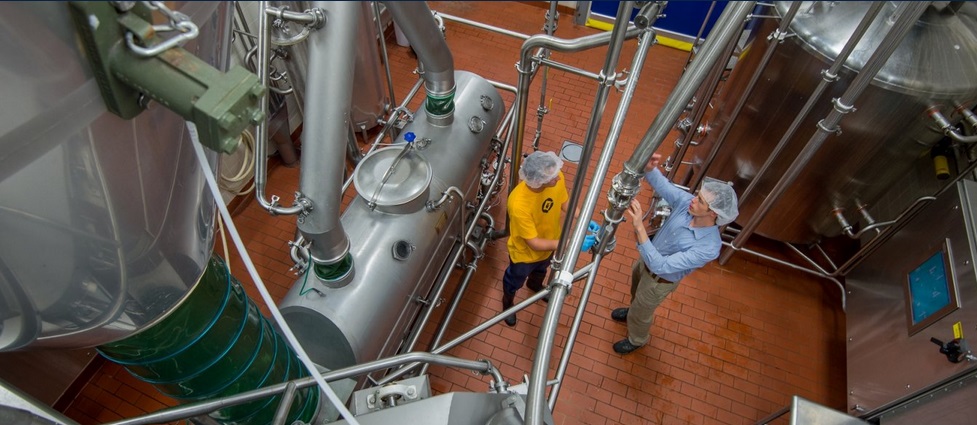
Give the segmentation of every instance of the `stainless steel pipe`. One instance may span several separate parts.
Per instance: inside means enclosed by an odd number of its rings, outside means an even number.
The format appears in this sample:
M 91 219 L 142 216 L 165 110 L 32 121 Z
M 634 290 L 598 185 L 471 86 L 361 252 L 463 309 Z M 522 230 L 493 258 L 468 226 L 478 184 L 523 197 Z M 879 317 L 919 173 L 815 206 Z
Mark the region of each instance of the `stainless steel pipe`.
M 612 33 L 602 33 L 573 39 L 565 39 L 544 35 L 535 35 L 526 40 L 521 49 L 520 60 L 517 65 L 517 69 L 520 75 L 517 86 L 516 113 L 517 118 L 515 139 L 512 149 L 510 172 L 510 192 L 518 183 L 518 172 L 522 159 L 521 155 L 525 133 L 528 104 L 529 88 L 533 78 L 532 53 L 535 49 L 544 48 L 561 52 L 576 52 L 608 44 L 611 39 Z M 630 25 L 625 36 L 626 39 L 637 37 L 642 31 Z
M 625 187 L 636 187 L 644 173 L 643 170 L 648 161 L 658 148 L 687 104 L 706 76 L 711 67 L 719 57 L 724 47 L 731 37 L 738 36 L 745 21 L 746 16 L 752 9 L 755 2 L 736 2 L 731 4 L 724 10 L 710 36 L 704 44 L 701 53 L 695 57 L 665 102 L 663 109 L 658 114 L 635 151 L 625 164 L 623 173 L 619 175 Z M 613 218 L 620 218 L 619 214 Z
M 632 72 L 627 82 L 613 119 L 597 168 L 593 177 L 593 181 L 603 181 L 609 168 L 609 164 L 615 150 L 644 65 L 650 49 L 656 42 L 656 34 L 649 25 L 647 29 L 639 38 L 639 44 L 631 65 Z M 556 375 L 556 381 L 550 393 L 548 400 L 548 406 L 551 411 L 554 409 L 574 344 L 596 276 L 596 272 L 590 272 L 583 290 L 580 299 Z M 598 254 L 594 256 L 594 260 L 588 266 L 591 271 L 597 269 L 603 256 L 603 248 L 613 236 L 609 233 L 603 233 L 600 245 L 596 247 Z M 590 190 L 583 205 L 596 205 L 597 198 L 600 194 L 599 190 Z M 657 9 L 654 14 L 655 17 L 661 9 Z
M 350 243 L 340 219 L 342 192 L 341 183 L 345 169 L 345 143 L 348 131 L 349 110 L 352 99 L 352 82 L 355 63 L 355 39 L 362 9 L 355 3 L 322 1 L 313 3 L 314 7 L 322 9 L 327 21 L 326 26 L 310 35 L 307 41 L 309 49 L 309 65 L 306 92 L 306 116 L 316 118 L 305 120 L 302 135 L 303 156 L 317 161 L 303 163 L 300 172 L 300 191 L 311 201 L 313 208 L 297 220 L 299 230 L 307 241 L 311 241 L 310 252 L 313 263 L 329 265 L 338 262 L 349 252 Z
M 585 232 L 596 204 L 596 195 L 600 188 L 598 184 L 588 189 L 588 201 L 581 209 L 575 226 L 569 217 L 564 221 L 559 245 L 554 256 L 549 288 L 551 293 L 539 334 L 537 347 L 527 389 L 526 424 L 541 424 L 543 420 L 543 409 L 548 408 L 544 392 L 547 379 L 546 374 L 549 368 L 549 360 L 560 312 L 567 292 L 572 281 L 572 274 L 566 270 L 573 270 Z M 567 205 L 567 209 L 572 215 L 577 209 L 576 204 L 585 182 L 586 172 L 607 98 L 608 91 L 614 82 L 615 71 L 626 36 L 630 13 L 634 6 L 634 2 L 621 2 L 617 13 L 616 24 L 611 35 L 611 40 L 601 74 L 605 79 L 598 88 L 580 159 L 581 168 L 575 177 L 574 188 Z M 604 156 L 609 164 L 610 150 L 604 149 Z M 570 258 L 566 265 L 562 264 L 564 255 Z M 575 227 L 572 237 L 567 237 L 571 227 Z
M 278 196 L 273 195 L 271 200 L 266 199 L 267 173 L 267 158 L 266 154 L 269 136 L 268 131 L 268 119 L 262 119 L 256 126 L 255 146 L 253 151 L 255 167 L 254 183 L 255 187 L 255 197 L 259 204 L 271 214 L 286 215 L 298 214 L 303 211 L 303 207 L 297 202 L 290 207 L 281 207 L 277 202 Z M 261 86 L 267 88 L 269 84 L 268 60 L 269 62 L 268 43 L 270 36 L 270 26 L 268 22 L 268 14 L 259 12 L 258 17 L 257 57 L 256 69 Z M 259 101 L 261 116 L 268 117 L 269 108 L 268 101 L 268 93 L 266 89 L 263 97 Z M 268 6 L 268 1 L 261 1 L 258 5 L 260 11 L 266 10 Z
M 266 398 L 283 393 L 291 383 L 298 391 L 317 384 L 312 376 L 257 389 L 232 396 L 165 409 L 148 415 L 111 422 L 105 425 L 144 425 L 169 422 L 206 414 L 215 410 Z M 496 382 L 502 382 L 502 377 L 498 370 L 488 361 L 463 360 L 453 357 L 427 353 L 412 352 L 324 373 L 320 376 L 327 382 L 354 377 L 367 373 L 388 368 L 415 361 L 437 364 L 443 366 L 467 369 L 492 375 Z
M 879 1 L 871 4 L 846 44 L 830 67 L 822 73 L 822 79 L 779 142 L 771 152 L 763 165 L 751 182 L 739 197 L 739 202 L 742 206 L 746 200 L 750 198 L 758 183 L 767 172 L 789 141 L 794 135 L 801 124 L 827 89 L 828 85 L 838 79 L 838 73 L 852 52 L 885 4 Z M 732 125 L 727 125 L 710 155 L 712 159 L 724 140 Z M 738 113 L 749 96 L 743 96 L 737 105 L 739 109 L 733 112 Z M 753 76 L 759 78 L 762 68 Z M 736 115 L 728 121 L 732 123 Z
M 761 75 L 769 63 L 776 49 L 786 36 L 789 26 L 800 7 L 802 1 L 793 1 L 786 15 L 782 17 L 780 25 L 776 31 L 768 36 L 778 40 L 778 42 L 771 41 L 764 53 L 757 68 L 752 75 L 743 94 L 737 101 L 730 116 L 727 120 L 727 124 L 722 130 L 713 147 L 700 167 L 700 172 L 696 173 L 689 187 L 697 187 L 705 175 L 728 134 L 751 94 L 756 87 Z M 881 7 L 880 2 L 878 6 L 874 6 L 876 13 Z M 739 204 L 742 205 L 744 195 L 740 196 Z M 860 34 L 856 28 L 856 34 Z

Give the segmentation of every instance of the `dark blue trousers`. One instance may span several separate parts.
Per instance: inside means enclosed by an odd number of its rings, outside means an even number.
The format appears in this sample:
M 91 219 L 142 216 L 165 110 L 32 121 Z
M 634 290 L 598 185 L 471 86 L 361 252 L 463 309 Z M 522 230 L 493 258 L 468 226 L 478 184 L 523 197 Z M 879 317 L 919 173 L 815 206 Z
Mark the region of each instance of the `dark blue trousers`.
M 537 292 L 545 288 L 543 284 L 545 279 L 547 270 L 551 262 L 550 258 L 536 262 L 528 263 L 519 263 L 513 262 L 510 258 L 510 264 L 505 271 L 503 279 L 503 287 L 505 295 L 514 295 L 516 291 L 526 285 L 535 292 Z

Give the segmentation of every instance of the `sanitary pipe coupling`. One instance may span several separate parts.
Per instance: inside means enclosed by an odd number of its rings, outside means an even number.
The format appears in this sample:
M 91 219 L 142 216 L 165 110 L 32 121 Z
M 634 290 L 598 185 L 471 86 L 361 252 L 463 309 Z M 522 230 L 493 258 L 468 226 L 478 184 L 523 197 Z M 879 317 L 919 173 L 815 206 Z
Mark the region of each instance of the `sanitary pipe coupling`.
M 966 122 L 972 127 L 977 128 L 977 114 L 965 107 L 959 107 L 958 111 L 963 117 Z
M 860 201 L 856 200 L 856 210 L 862 217 L 865 221 L 867 225 L 871 225 L 876 222 L 870 214 L 867 209 L 868 205 L 863 203 Z
M 952 124 L 935 106 L 930 108 L 927 112 L 936 124 L 937 126 L 944 134 L 949 136 L 954 129 Z
M 429 91 L 425 103 L 425 109 L 428 118 L 428 122 L 437 126 L 448 126 L 453 122 L 453 118 L 455 107 L 454 103 L 455 87 L 451 87 L 449 90 L 442 92 Z
M 937 106 L 932 106 L 926 113 L 933 119 L 937 126 L 943 133 L 945 135 L 956 141 L 964 143 L 972 143 L 977 142 L 977 135 L 967 136 L 963 135 L 942 113 L 940 113 Z M 972 118 L 977 123 L 977 117 L 972 117 L 973 113 L 965 109 L 959 110 L 966 120 L 970 123 Z M 962 111 L 968 111 L 966 113 Z
M 838 222 L 841 226 L 844 233 L 848 235 L 851 235 L 852 226 L 850 224 L 845 218 L 843 212 L 844 214 L 844 209 L 839 207 L 832 210 L 832 214 L 834 215 Z
M 626 210 L 637 193 L 639 188 L 639 177 L 626 170 L 614 177 L 612 181 L 612 186 L 608 193 L 608 200 L 611 211 L 605 214 L 609 221 L 619 221 L 622 215 L 624 210 Z

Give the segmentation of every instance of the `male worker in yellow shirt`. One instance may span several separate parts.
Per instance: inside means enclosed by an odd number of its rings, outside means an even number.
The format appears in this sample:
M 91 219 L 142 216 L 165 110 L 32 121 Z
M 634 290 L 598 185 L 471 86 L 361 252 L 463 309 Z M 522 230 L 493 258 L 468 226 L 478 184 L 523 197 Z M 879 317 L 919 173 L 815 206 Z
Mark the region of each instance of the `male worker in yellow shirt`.
M 562 169 L 563 162 L 555 153 L 538 151 L 526 156 L 519 170 L 520 182 L 508 196 L 507 207 L 510 234 L 507 243 L 510 261 L 503 278 L 503 311 L 513 306 L 515 293 L 525 284 L 536 293 L 544 288 L 543 284 L 553 251 L 557 249 L 561 233 L 561 215 L 569 198 Z M 589 249 L 595 242 L 593 235 L 587 235 L 582 249 Z M 514 326 L 517 321 L 514 312 L 505 319 L 507 326 Z

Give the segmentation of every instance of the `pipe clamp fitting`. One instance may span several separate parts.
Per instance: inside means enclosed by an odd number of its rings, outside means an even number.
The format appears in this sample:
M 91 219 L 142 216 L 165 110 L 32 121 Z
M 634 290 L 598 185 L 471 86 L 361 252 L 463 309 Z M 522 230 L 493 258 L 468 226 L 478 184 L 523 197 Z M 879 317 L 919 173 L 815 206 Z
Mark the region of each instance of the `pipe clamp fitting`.
M 831 73 L 829 69 L 825 69 L 821 71 L 821 73 L 823 80 L 830 83 L 830 82 L 834 82 L 838 80 L 839 79 L 839 75 L 835 73 Z
M 555 275 L 554 284 L 561 285 L 567 288 L 567 293 L 572 287 L 573 277 L 573 273 L 563 270 L 558 270 Z
M 834 109 L 843 114 L 847 114 L 857 110 L 853 105 L 846 105 L 842 103 L 840 98 L 835 98 L 831 101 L 834 106 Z
M 823 119 L 817 123 L 817 127 L 821 129 L 826 132 L 833 133 L 837 135 L 841 135 L 842 131 L 840 127 L 836 125 L 834 128 L 828 128 L 826 127 Z

